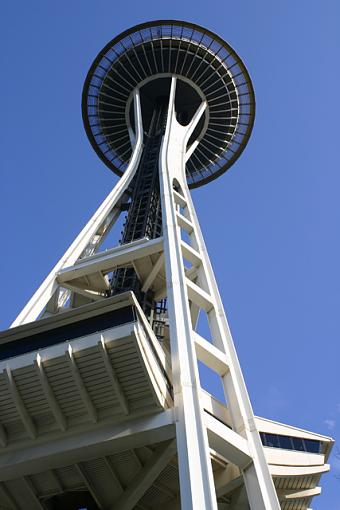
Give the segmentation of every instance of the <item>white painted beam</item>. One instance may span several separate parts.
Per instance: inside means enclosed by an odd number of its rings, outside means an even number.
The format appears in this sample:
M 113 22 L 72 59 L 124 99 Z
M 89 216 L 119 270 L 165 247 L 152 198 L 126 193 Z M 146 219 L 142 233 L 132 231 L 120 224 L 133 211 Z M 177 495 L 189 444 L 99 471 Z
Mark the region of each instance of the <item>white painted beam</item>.
M 199 305 L 198 307 L 195 303 L 191 302 L 190 305 L 190 311 L 192 328 L 194 331 L 197 326 L 198 321 L 200 312 L 201 311 Z
M 123 494 L 115 503 L 110 510 L 132 510 L 147 490 L 176 453 L 176 441 L 174 440 L 159 447 L 155 452 L 147 461 L 134 478 L 132 484 L 127 488 Z
M 182 207 L 182 208 L 186 207 L 187 203 L 185 197 L 175 190 L 173 190 L 173 195 L 175 202 L 176 203 Z
M 232 463 L 242 469 L 249 464 L 252 460 L 247 441 L 241 436 L 212 416 L 205 412 L 204 414 L 205 422 L 207 429 L 210 448 L 211 447 Z
M 60 429 L 64 432 L 67 428 L 67 423 L 64 415 L 60 407 L 49 382 L 45 372 L 41 358 L 38 352 L 35 362 L 36 369 L 39 377 L 40 383 L 43 389 L 46 398 L 53 415 Z
M 330 471 L 330 465 L 328 464 L 313 466 L 298 466 L 276 465 L 271 465 L 270 463 L 269 468 L 270 472 L 273 477 L 283 478 L 284 477 L 313 476 L 317 476 Z
M 189 234 L 191 234 L 193 231 L 193 224 L 184 216 L 181 213 L 177 212 L 176 211 L 177 222 L 178 226 L 182 228 Z
M 226 355 L 222 351 L 216 347 L 211 343 L 196 332 L 193 332 L 195 344 L 196 354 L 199 360 L 205 364 L 220 375 L 223 376 L 226 374 L 229 369 Z
M 11 325 L 13 327 L 36 320 L 39 316 L 50 299 L 59 287 L 56 278 L 57 273 L 65 267 L 73 265 L 86 251 L 89 245 L 92 245 L 93 237 L 102 232 L 104 234 L 108 219 L 113 210 L 121 200 L 134 176 L 139 163 L 142 152 L 143 144 L 143 135 L 142 116 L 139 89 L 134 89 L 134 111 L 137 129 L 136 140 L 128 166 L 123 175 L 114 188 L 100 206 L 74 241 L 52 270 L 20 313 Z
M 25 483 L 26 487 L 35 503 L 35 506 L 42 510 L 46 510 L 44 505 L 42 501 L 38 498 L 37 491 L 33 484 L 32 480 L 27 476 L 28 477 L 23 477 L 23 482 Z
M 224 388 L 229 407 L 234 429 L 243 434 L 249 446 L 251 452 L 252 462 L 243 473 L 250 506 L 252 510 L 279 510 L 280 507 L 274 485 L 270 475 L 264 451 L 255 422 L 253 412 L 233 341 L 227 321 L 213 271 L 189 191 L 186 182 L 184 168 L 181 176 L 177 176 L 182 186 L 182 191 L 186 199 L 186 215 L 194 225 L 195 243 L 195 250 L 201 255 L 201 277 L 204 277 L 204 288 L 213 304 L 209 316 L 209 325 L 214 345 L 224 351 L 228 360 L 229 370 L 223 377 Z
M 176 78 L 172 76 L 167 121 L 159 159 L 165 258 L 169 323 L 175 408 L 177 417 L 176 426 L 181 503 L 183 510 L 217 510 L 217 506 L 207 433 L 203 418 L 203 411 L 200 400 L 201 391 L 192 334 L 192 327 L 184 269 L 183 256 L 194 264 L 200 265 L 200 255 L 191 249 L 189 245 L 181 243 L 180 232 L 177 222 L 175 202 L 185 209 L 188 201 L 183 192 L 185 177 L 184 157 L 188 140 L 187 136 L 193 125 L 183 126 L 178 123 L 175 110 Z M 176 180 L 182 188 L 182 195 L 173 189 Z M 195 115 L 195 122 L 199 118 Z
M 59 289 L 58 287 L 50 298 L 46 305 L 46 307 L 45 311 L 43 315 L 44 317 L 51 313 L 51 314 L 55 314 L 58 310 L 59 296 Z
M 201 265 L 202 261 L 201 257 L 198 251 L 193 248 L 187 243 L 185 241 L 181 240 L 180 245 L 181 243 L 181 248 L 183 257 L 190 262 L 193 266 L 198 267 Z
M 18 413 L 29 436 L 34 440 L 37 436 L 37 430 L 35 425 L 32 419 L 28 413 L 25 407 L 24 403 L 18 390 L 11 369 L 7 366 L 3 373 L 14 402 Z
M 158 258 L 152 269 L 149 274 L 144 283 L 142 288 L 142 292 L 147 292 L 150 287 L 158 274 L 164 263 L 164 253 L 162 252 Z
M 144 330 L 147 334 L 149 338 L 148 339 L 148 343 L 151 343 L 152 347 L 152 350 L 156 352 L 158 357 L 166 371 L 170 381 L 172 376 L 169 361 L 164 351 L 155 335 L 155 334 L 140 305 L 135 295 L 132 293 L 132 300 L 137 311 L 138 316 L 139 320 L 142 324 Z
M 229 494 L 244 484 L 243 478 L 241 474 L 240 469 L 236 466 L 232 464 L 228 464 L 226 468 L 215 472 L 215 484 L 217 497 L 225 496 Z
M 104 461 L 106 466 L 110 473 L 110 476 L 112 480 L 112 483 L 116 486 L 115 489 L 115 493 L 118 491 L 121 495 L 124 491 L 124 489 L 113 466 L 111 461 L 108 457 L 104 457 Z
M 191 156 L 199 144 L 199 141 L 195 140 L 197 141 L 194 141 L 186 152 L 185 157 L 185 161 L 189 161 L 188 160 Z
M 10 507 L 11 510 L 20 510 L 12 495 L 9 491 L 4 482 L 0 481 L 0 492 L 2 492 L 5 496 L 5 497 L 9 502 L 11 506 Z M 4 504 L 3 499 L 4 498 L 1 498 L 2 504 Z
M 143 465 L 138 455 L 134 449 L 131 449 L 130 452 L 133 457 L 138 465 L 140 470 L 143 466 Z
M 229 427 L 231 423 L 231 419 L 228 407 L 223 403 L 219 400 L 215 398 L 208 392 L 202 389 L 201 388 L 201 393 L 200 398 L 201 404 L 204 410 Z
M 7 433 L 4 426 L 1 423 L 0 426 L 0 446 L 5 447 L 7 446 L 8 442 L 8 438 Z
M 75 466 L 77 470 L 84 482 L 89 491 L 100 510 L 102 510 L 103 506 L 100 500 L 100 498 L 97 491 L 94 486 L 84 466 L 80 463 L 76 463 Z
M 98 343 L 98 347 L 102 356 L 103 361 L 105 366 L 105 368 L 118 399 L 121 406 L 124 414 L 127 415 L 129 414 L 129 408 L 127 400 L 124 394 L 120 384 L 117 376 L 110 360 L 106 347 L 105 343 L 105 339 L 103 335 L 101 335 L 101 339 Z
M 213 302 L 211 296 L 196 284 L 187 278 L 185 278 L 189 300 L 193 302 L 202 309 L 208 313 L 213 307 Z
M 128 198 L 127 194 L 123 193 L 121 198 L 106 217 L 102 224 L 98 228 L 96 232 L 91 238 L 88 244 L 82 253 L 79 258 L 84 258 L 89 256 L 93 254 L 101 245 L 104 241 L 106 237 L 118 219 L 121 213 L 121 203 Z
M 293 500 L 298 499 L 310 498 L 321 494 L 321 487 L 314 487 L 314 488 L 298 490 L 287 491 L 285 490 L 279 490 L 278 492 L 280 497 L 282 496 L 284 500 L 289 501 Z
M 68 429 L 57 441 L 46 442 L 46 440 L 38 438 L 33 444 L 21 445 L 19 449 L 10 455 L 0 456 L 0 480 L 8 480 L 33 473 L 57 468 L 67 465 L 113 454 L 117 452 L 165 441 L 175 437 L 175 421 L 173 409 L 129 419 L 128 426 L 126 421 L 98 424 L 95 428 L 88 423 L 87 428 L 81 427 L 76 431 Z
M 156 293 L 154 296 L 154 301 L 156 302 L 161 300 L 167 297 L 167 289 L 165 286 L 158 291 Z
M 150 240 L 146 239 L 140 239 L 127 244 L 118 246 L 112 249 L 81 260 L 73 266 L 62 270 L 58 273 L 57 278 L 58 283 L 62 285 L 63 283 L 92 273 L 100 272 L 108 272 L 119 266 L 131 265 L 133 261 L 162 251 L 163 243 L 162 237 Z
M 63 285 L 64 288 L 70 290 L 70 291 L 81 295 L 91 300 L 95 301 L 99 301 L 105 298 L 105 295 L 101 293 L 94 291 L 86 290 L 77 285 L 77 280 L 73 280 L 73 282 L 72 283 L 68 282 L 64 282 Z
M 73 353 L 71 345 L 69 345 L 68 349 L 65 353 L 66 358 L 69 362 L 69 364 L 74 381 L 77 387 L 82 400 L 87 410 L 89 416 L 92 422 L 95 423 L 97 422 L 97 412 L 92 402 L 87 390 L 81 377 L 81 375 L 75 359 Z
M 244 485 L 236 488 L 230 495 L 230 501 L 229 510 L 259 510 L 263 505 L 263 501 L 256 497 L 257 498 L 252 497 L 251 501 L 249 501 L 248 495 L 246 491 Z M 272 508 L 269 509 L 272 510 Z
M 193 266 L 189 267 L 191 268 L 185 268 L 185 276 L 192 281 L 193 281 L 197 278 L 198 274 L 198 269 L 200 268 Z
M 63 493 L 64 491 L 63 485 L 62 484 L 55 470 L 51 469 L 49 471 L 50 476 L 52 477 L 55 484 L 58 490 L 58 493 Z

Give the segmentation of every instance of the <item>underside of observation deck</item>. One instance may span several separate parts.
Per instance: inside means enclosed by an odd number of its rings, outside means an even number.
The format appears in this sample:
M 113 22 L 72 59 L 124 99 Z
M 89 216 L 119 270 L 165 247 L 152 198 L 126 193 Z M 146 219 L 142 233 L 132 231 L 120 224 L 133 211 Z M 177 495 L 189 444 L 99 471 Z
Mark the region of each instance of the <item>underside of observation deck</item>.
M 10 510 L 105 509 L 180 509 L 180 501 L 171 374 L 168 351 L 156 338 L 133 294 L 129 292 L 108 299 L 104 302 L 84 306 L 58 316 L 8 330 L 0 334 L 0 388 L 1 392 L 0 467 L 0 508 Z M 332 441 L 328 438 L 266 420 L 257 418 L 257 425 L 262 435 L 267 459 L 283 510 L 307 510 L 312 497 L 320 492 L 318 485 L 321 474 L 329 470 L 326 463 Z M 233 448 L 233 435 L 228 408 L 203 390 L 201 396 L 208 433 L 211 459 L 220 509 L 248 510 L 248 503 L 239 466 L 247 462 L 247 449 Z M 105 321 L 112 325 L 105 327 Z
M 217 35 L 197 25 L 181 21 L 161 20 L 140 24 L 122 33 L 107 44 L 94 60 L 86 79 L 83 92 L 82 109 L 85 128 L 90 141 L 97 154 L 108 167 L 120 176 L 124 173 L 132 153 L 133 115 L 131 108 L 133 89 L 138 88 L 141 92 L 143 121 L 148 128 L 155 102 L 159 97 L 168 96 L 171 76 L 177 77 L 179 92 L 176 104 L 178 118 L 184 125 L 189 121 L 200 102 L 206 101 L 207 109 L 189 143 L 198 140 L 199 144 L 186 163 L 186 174 L 189 187 L 194 188 L 210 181 L 225 172 L 238 158 L 247 144 L 253 126 L 255 111 L 254 92 L 249 75 L 241 59 L 231 47 Z

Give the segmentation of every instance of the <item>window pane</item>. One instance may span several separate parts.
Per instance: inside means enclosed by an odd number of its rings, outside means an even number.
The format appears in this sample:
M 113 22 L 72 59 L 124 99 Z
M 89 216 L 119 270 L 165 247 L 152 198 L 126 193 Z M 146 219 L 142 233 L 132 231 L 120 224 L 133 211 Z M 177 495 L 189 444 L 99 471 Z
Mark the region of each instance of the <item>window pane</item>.
M 287 436 L 279 436 L 280 447 L 284 449 L 293 449 L 292 440 L 292 438 Z
M 275 434 L 265 434 L 266 440 L 266 444 L 267 446 L 272 447 L 278 448 L 280 447 L 279 444 L 278 436 Z
M 293 449 L 296 450 L 300 451 L 304 451 L 304 447 L 302 439 L 298 438 L 292 438 L 293 442 Z
M 313 453 L 320 453 L 321 451 L 321 443 L 320 441 L 304 439 L 305 447 L 306 447 L 306 451 Z

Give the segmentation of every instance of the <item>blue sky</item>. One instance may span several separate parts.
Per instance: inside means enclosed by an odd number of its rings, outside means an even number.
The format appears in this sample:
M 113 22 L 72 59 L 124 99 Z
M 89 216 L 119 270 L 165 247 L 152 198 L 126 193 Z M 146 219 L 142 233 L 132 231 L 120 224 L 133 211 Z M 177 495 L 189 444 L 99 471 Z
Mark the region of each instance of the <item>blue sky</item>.
M 336 437 L 340 431 L 339 348 L 340 259 L 339 208 L 339 100 L 340 4 L 335 0 L 289 0 L 278 2 L 268 0 L 231 2 L 224 0 L 117 2 L 105 0 L 11 1 L 1 7 L 1 156 L 3 183 L 0 192 L 2 251 L 2 306 L 0 329 L 7 327 L 117 180 L 100 161 L 88 143 L 82 124 L 80 105 L 82 85 L 91 62 L 101 48 L 120 31 L 143 21 L 160 18 L 181 19 L 196 22 L 219 34 L 234 47 L 246 64 L 253 81 L 257 102 L 257 113 L 253 135 L 243 155 L 225 176 L 193 192 L 195 202 L 256 414 Z M 322 479 L 323 494 L 314 500 L 313 510 L 340 510 L 340 462 L 333 457 L 333 471 Z

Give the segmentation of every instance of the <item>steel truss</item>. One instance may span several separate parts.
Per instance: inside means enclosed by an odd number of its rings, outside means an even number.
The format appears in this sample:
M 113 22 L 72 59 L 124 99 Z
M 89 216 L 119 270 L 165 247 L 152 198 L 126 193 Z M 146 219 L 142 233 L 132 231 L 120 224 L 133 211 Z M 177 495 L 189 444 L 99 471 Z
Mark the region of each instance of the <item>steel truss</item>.
M 155 300 L 167 296 L 174 395 L 174 410 L 182 510 L 217 510 L 217 500 L 210 455 L 211 443 L 242 473 L 251 510 L 279 510 L 280 507 L 256 426 L 250 401 L 213 272 L 185 177 L 185 162 L 188 158 L 187 143 L 206 107 L 206 103 L 202 103 L 187 126 L 182 126 L 175 118 L 176 77 L 172 76 L 166 127 L 159 155 L 159 170 L 163 231 L 162 238 L 138 240 L 102 253 L 98 249 L 121 212 L 128 188 L 136 172 L 143 150 L 143 130 L 139 90 L 134 90 L 135 134 L 131 137 L 134 144 L 131 159 L 123 176 L 13 323 L 12 327 L 30 322 L 50 313 L 57 313 L 64 306 L 72 291 L 91 299 L 105 299 L 105 292 L 91 287 L 91 276 L 101 275 L 104 290 L 107 283 L 106 275 L 120 267 L 135 266 L 143 257 L 158 254 L 153 267 L 141 284 L 142 291 L 146 292 L 152 285 L 161 269 L 165 267 L 165 283 Z M 197 363 L 198 359 L 221 376 L 233 427 L 226 433 L 219 430 L 219 422 L 204 411 Z M 207 314 L 212 342 L 202 337 L 195 331 L 200 310 Z M 162 467 L 173 453 L 173 443 L 157 455 L 157 462 Z M 133 495 L 126 493 L 122 508 L 133 508 L 126 501 L 134 501 Z M 142 482 L 154 476 L 151 466 Z M 88 288 L 79 283 L 83 276 L 87 276 Z M 190 155 L 200 145 L 196 143 L 191 145 Z

